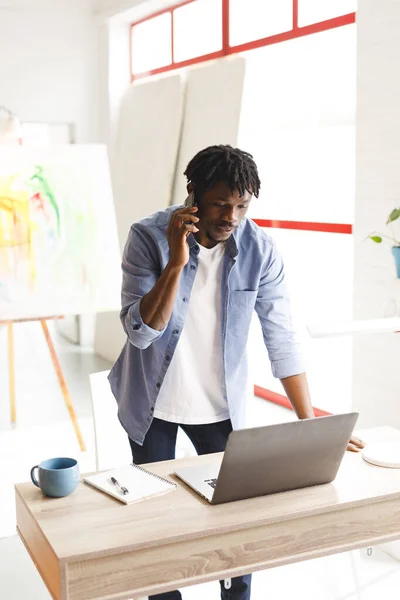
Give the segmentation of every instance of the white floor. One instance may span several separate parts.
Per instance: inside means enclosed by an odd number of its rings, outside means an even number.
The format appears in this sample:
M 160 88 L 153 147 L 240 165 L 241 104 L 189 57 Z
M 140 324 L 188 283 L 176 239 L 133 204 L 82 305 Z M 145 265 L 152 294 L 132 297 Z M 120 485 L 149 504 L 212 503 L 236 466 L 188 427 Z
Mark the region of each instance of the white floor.
M 88 450 L 85 454 L 80 452 L 48 354 L 39 325 L 32 325 L 16 327 L 17 391 L 18 421 L 14 428 L 9 423 L 6 330 L 0 327 L 0 564 L 0 600 L 51 600 L 49 595 L 25 549 L 15 534 L 15 520 L 13 483 L 29 480 L 30 467 L 47 457 L 65 455 L 77 457 L 82 471 L 94 470 L 95 459 L 90 396 L 87 374 L 105 369 L 110 366 L 91 353 L 57 339 L 57 347 L 64 371 L 74 402 Z M 365 550 L 342 554 L 254 574 L 252 600 L 378 600 L 380 596 L 388 600 L 397 600 L 400 595 L 400 563 L 376 548 L 370 557 Z M 291 413 L 255 398 L 249 412 L 249 425 L 283 421 L 293 418 Z M 212 583 L 182 590 L 184 600 L 211 600 L 219 598 L 219 584 Z

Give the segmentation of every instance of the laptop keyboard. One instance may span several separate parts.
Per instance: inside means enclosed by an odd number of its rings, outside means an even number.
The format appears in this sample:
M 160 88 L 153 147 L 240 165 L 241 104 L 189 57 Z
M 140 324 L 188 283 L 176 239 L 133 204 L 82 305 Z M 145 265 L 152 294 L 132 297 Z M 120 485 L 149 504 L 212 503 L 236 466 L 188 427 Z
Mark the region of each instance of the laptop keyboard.
M 216 488 L 217 478 L 212 478 L 210 479 L 204 480 L 205 484 L 206 483 L 214 489 Z

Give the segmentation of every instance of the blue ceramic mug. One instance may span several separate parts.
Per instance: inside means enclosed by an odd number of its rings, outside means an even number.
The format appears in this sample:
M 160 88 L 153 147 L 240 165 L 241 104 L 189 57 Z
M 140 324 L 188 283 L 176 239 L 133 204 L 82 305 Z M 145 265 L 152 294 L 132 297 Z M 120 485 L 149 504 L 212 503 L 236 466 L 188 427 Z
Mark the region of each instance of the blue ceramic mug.
M 31 478 L 33 483 L 42 490 L 43 494 L 50 497 L 63 497 L 68 495 L 75 491 L 80 479 L 80 475 L 79 466 L 76 460 L 71 458 L 55 458 L 46 460 L 35 466 L 31 470 Z M 38 471 L 38 477 L 34 476 L 36 468 Z

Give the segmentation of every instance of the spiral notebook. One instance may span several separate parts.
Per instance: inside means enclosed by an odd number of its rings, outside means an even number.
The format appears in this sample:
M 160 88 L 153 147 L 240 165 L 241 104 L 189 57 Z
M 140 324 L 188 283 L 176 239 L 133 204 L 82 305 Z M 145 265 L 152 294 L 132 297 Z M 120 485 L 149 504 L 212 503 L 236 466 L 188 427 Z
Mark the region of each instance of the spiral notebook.
M 177 488 L 176 484 L 170 481 L 152 473 L 137 465 L 130 465 L 84 477 L 83 481 L 89 485 L 109 495 L 126 504 L 132 503 L 161 495 Z M 121 488 L 125 488 L 129 492 L 124 494 Z M 112 482 L 113 477 L 119 485 Z

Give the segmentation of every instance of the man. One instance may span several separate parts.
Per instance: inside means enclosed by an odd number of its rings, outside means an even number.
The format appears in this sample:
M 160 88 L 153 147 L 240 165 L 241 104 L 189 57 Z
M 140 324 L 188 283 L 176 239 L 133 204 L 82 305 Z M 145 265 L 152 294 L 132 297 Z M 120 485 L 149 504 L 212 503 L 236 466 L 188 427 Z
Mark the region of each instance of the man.
M 205 148 L 190 161 L 185 172 L 188 182 L 189 206 L 164 210 L 133 225 L 124 251 L 121 320 L 128 339 L 120 356 L 110 374 L 110 384 L 118 402 L 120 419 L 129 436 L 134 462 L 139 464 L 174 458 L 178 427 L 182 428 L 192 441 L 199 454 L 223 451 L 230 431 L 244 425 L 245 402 L 247 389 L 246 345 L 253 309 L 259 316 L 274 376 L 280 379 L 299 419 L 314 417 L 305 373 L 291 321 L 282 260 L 271 238 L 253 222 L 245 217 L 253 196 L 259 197 L 260 181 L 256 165 L 251 155 L 236 148 L 221 145 Z M 230 586 L 221 582 L 222 600 L 249 600 L 251 575 L 233 578 Z M 178 600 L 182 595 L 178 591 L 151 597 L 166 600 Z M 354 438 L 349 449 L 356 450 L 363 444 Z

